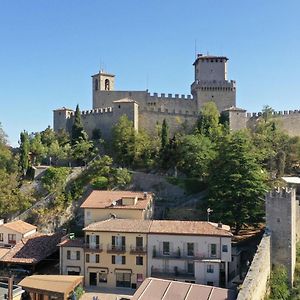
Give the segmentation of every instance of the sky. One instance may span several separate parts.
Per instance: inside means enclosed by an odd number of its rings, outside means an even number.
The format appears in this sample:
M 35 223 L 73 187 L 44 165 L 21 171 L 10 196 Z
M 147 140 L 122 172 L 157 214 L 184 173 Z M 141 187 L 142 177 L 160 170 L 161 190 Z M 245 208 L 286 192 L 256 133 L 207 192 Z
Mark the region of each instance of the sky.
M 190 85 L 193 81 L 193 65 L 195 52 L 214 55 L 224 55 L 228 57 L 228 79 L 237 80 L 237 106 L 252 112 L 260 111 L 264 105 L 269 105 L 276 110 L 300 109 L 300 58 L 300 1 L 254 0 L 187 0 L 183 1 L 171 0 L 38 0 L 0 0 L 0 121 L 11 145 L 17 146 L 20 132 L 24 130 L 31 132 L 44 130 L 48 125 L 52 126 L 52 110 L 64 106 L 75 109 L 77 103 L 82 110 L 92 109 L 91 76 L 101 69 L 116 75 L 116 90 L 144 90 L 148 88 L 150 92 L 181 94 L 190 94 Z

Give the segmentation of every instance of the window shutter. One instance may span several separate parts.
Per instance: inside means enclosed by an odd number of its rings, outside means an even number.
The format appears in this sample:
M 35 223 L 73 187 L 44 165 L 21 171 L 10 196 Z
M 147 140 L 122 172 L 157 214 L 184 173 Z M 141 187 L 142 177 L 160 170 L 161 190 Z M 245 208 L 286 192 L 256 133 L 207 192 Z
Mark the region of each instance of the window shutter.
M 86 235 L 86 244 L 89 244 L 90 242 L 90 236 L 88 235 Z
M 125 236 L 122 236 L 122 246 L 125 246 Z
M 122 264 L 126 264 L 126 256 L 122 256 Z
M 112 245 L 115 246 L 116 245 L 115 242 L 115 236 L 112 236 Z
M 96 245 L 99 245 L 99 235 L 97 235 L 96 238 Z
M 112 264 L 115 264 L 115 255 L 112 255 Z

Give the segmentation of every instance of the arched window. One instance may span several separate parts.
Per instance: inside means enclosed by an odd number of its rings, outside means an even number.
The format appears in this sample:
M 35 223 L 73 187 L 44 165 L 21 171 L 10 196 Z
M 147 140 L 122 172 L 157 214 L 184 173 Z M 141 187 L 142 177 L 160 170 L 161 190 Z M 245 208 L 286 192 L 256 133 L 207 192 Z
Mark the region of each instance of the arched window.
M 95 79 L 94 86 L 95 90 L 98 90 L 99 86 L 98 85 L 98 79 Z
M 105 90 L 109 91 L 110 89 L 110 83 L 109 79 L 105 79 Z

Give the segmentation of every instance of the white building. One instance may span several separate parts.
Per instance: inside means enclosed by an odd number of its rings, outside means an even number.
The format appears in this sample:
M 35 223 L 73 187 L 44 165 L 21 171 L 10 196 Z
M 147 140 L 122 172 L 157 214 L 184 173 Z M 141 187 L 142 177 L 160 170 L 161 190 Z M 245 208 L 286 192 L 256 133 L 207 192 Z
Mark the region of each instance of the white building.
M 228 281 L 228 265 L 231 260 L 231 234 L 228 226 L 207 222 L 177 221 L 159 221 L 157 220 L 152 222 L 148 236 L 148 276 L 157 277 L 188 282 L 219 286 L 226 286 Z

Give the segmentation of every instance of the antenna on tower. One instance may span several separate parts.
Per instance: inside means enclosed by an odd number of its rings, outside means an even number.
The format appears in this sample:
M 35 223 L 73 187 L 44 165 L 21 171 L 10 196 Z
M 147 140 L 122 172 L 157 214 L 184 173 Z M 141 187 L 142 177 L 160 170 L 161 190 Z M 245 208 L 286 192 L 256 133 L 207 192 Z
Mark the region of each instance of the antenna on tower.
M 197 39 L 195 39 L 195 46 L 194 44 L 195 48 L 194 51 L 195 49 L 195 60 L 197 57 Z
M 146 90 L 148 91 L 149 80 L 149 76 L 147 72 L 146 77 Z

